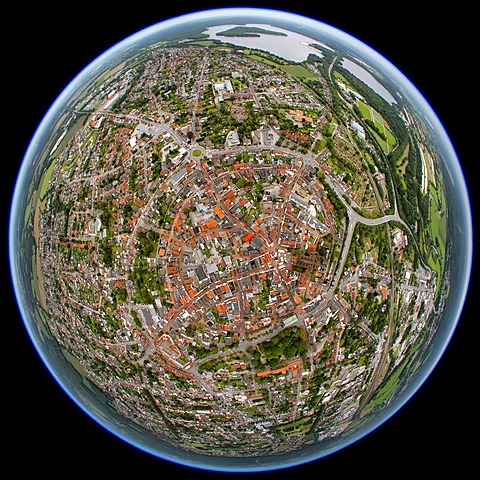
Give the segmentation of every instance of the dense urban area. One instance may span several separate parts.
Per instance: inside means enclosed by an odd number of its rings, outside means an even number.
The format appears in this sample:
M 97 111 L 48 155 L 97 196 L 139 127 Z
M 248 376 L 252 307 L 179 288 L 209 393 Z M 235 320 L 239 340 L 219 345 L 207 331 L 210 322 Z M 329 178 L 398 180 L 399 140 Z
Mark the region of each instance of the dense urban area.
M 287 451 L 337 435 L 381 404 L 397 386 L 396 380 L 403 361 L 413 354 L 433 311 L 438 307 L 439 281 L 445 270 L 446 216 L 441 174 L 435 169 L 435 151 L 428 145 L 415 113 L 402 105 L 400 96 L 389 103 L 342 66 L 343 53 L 312 43 L 312 54 L 301 64 L 264 52 L 199 37 L 152 46 L 113 67 L 72 105 L 71 120 L 51 147 L 50 160 L 30 208 L 36 239 L 36 291 L 49 328 L 76 369 L 126 417 L 165 440 L 196 452 L 235 455 L 262 455 Z M 259 32 L 232 29 L 226 36 L 255 34 Z

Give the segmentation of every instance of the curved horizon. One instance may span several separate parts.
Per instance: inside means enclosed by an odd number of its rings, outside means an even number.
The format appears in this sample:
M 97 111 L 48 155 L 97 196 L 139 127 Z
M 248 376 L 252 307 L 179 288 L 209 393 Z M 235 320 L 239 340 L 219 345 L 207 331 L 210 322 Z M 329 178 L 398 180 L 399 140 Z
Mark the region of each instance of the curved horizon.
M 52 376 L 73 401 L 90 417 L 119 438 L 146 452 L 163 459 L 184 465 L 206 470 L 240 472 L 268 471 L 291 467 L 310 462 L 331 454 L 352 444 L 377 428 L 397 412 L 417 392 L 436 366 L 453 336 L 462 312 L 469 285 L 473 256 L 473 234 L 471 212 L 468 192 L 461 165 L 446 131 L 428 102 L 411 82 L 383 56 L 362 42 L 343 31 L 315 19 L 288 12 L 263 8 L 232 8 L 203 10 L 168 19 L 141 30 L 114 45 L 87 65 L 67 86 L 52 104 L 38 126 L 25 154 L 18 174 L 12 199 L 9 226 L 9 254 L 12 282 L 23 321 L 34 346 Z M 19 234 L 26 209 L 26 196 L 36 165 L 45 146 L 45 139 L 53 134 L 50 129 L 69 100 L 100 71 L 104 71 L 110 60 L 125 51 L 133 48 L 137 44 L 150 44 L 160 40 L 163 33 L 187 23 L 210 19 L 214 11 L 216 21 L 238 18 L 247 19 L 265 15 L 269 22 L 291 22 L 297 26 L 319 30 L 325 35 L 330 35 L 371 62 L 382 67 L 382 72 L 387 72 L 411 96 L 410 101 L 418 107 L 425 119 L 429 122 L 447 162 L 447 173 L 457 193 L 456 197 L 447 199 L 448 208 L 453 202 L 463 218 L 458 221 L 463 236 L 462 249 L 458 244 L 453 254 L 462 255 L 463 261 L 458 267 L 457 279 L 461 283 L 460 290 L 450 293 L 456 297 L 452 315 L 448 320 L 448 327 L 441 342 L 403 393 L 402 397 L 383 414 L 370 422 L 366 430 L 361 428 L 343 441 L 340 446 L 335 444 L 319 453 L 312 452 L 300 459 L 283 456 L 259 457 L 268 462 L 250 466 L 244 463 L 255 461 L 256 457 L 246 458 L 207 456 L 180 450 L 172 446 L 172 451 L 158 451 L 150 448 L 136 438 L 130 438 L 116 425 L 87 406 L 82 398 L 62 372 L 55 368 L 51 353 L 39 340 L 39 333 L 29 312 L 31 289 L 23 277 L 24 269 L 28 268 L 20 259 Z M 226 462 L 233 463 L 238 460 L 242 464 L 230 466 Z M 286 458 L 285 463 L 280 463 L 281 458 Z

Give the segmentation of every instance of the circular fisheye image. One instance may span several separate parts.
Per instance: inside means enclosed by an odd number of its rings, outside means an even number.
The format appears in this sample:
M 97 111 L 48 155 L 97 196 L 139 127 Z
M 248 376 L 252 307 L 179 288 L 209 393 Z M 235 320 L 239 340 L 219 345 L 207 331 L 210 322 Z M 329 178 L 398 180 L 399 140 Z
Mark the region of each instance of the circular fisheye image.
M 80 72 L 53 103 L 35 132 L 20 168 L 11 205 L 9 237 L 11 275 L 18 304 L 28 335 L 50 373 L 75 404 L 105 429 L 140 450 L 184 466 L 227 472 L 274 471 L 322 458 L 356 442 L 388 420 L 417 392 L 440 360 L 454 332 L 468 289 L 473 250 L 470 205 L 462 170 L 448 135 L 433 110 L 413 84 L 380 54 L 351 35 L 319 21 L 293 13 L 259 8 L 231 8 L 195 12 L 155 24 L 117 43 Z

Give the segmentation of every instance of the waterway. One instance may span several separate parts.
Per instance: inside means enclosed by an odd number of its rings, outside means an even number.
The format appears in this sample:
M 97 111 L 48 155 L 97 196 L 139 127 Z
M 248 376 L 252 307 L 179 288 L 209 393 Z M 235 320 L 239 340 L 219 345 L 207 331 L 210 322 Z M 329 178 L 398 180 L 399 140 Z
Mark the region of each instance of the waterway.
M 361 80 L 381 96 L 389 103 L 396 103 L 395 99 L 385 87 L 379 82 L 366 70 L 358 64 L 346 58 L 344 58 L 342 62 L 342 66 L 349 71 L 354 75 Z
M 287 36 L 280 36 L 260 33 L 254 37 L 236 37 L 218 36 L 217 34 L 239 25 L 227 24 L 228 25 L 213 26 L 206 29 L 203 33 L 208 34 L 209 38 L 219 40 L 240 46 L 267 51 L 273 54 L 292 61 L 301 62 L 307 59 L 309 54 L 313 53 L 318 56 L 322 56 L 319 50 L 314 49 L 307 44 L 311 43 L 320 45 L 326 49 L 331 50 L 331 48 L 315 39 L 277 27 L 265 24 L 247 24 L 241 26 L 263 28 L 263 29 L 281 33 Z
M 208 34 L 210 39 L 214 39 L 219 40 L 243 47 L 263 50 L 291 61 L 302 62 L 306 60 L 309 54 L 313 53 L 321 57 L 322 55 L 320 51 L 310 46 L 310 44 L 315 44 L 320 45 L 328 50 L 332 50 L 329 46 L 310 37 L 278 27 L 265 24 L 252 24 L 241 25 L 248 27 L 256 27 L 275 32 L 283 33 L 286 36 L 279 36 L 266 33 L 258 33 L 258 36 L 223 36 L 217 34 L 239 26 L 234 24 L 230 24 L 208 27 L 203 33 Z M 348 59 L 343 59 L 342 65 L 353 74 L 369 86 L 389 103 L 395 103 L 395 99 L 385 87 L 379 82 L 366 70 L 358 64 Z

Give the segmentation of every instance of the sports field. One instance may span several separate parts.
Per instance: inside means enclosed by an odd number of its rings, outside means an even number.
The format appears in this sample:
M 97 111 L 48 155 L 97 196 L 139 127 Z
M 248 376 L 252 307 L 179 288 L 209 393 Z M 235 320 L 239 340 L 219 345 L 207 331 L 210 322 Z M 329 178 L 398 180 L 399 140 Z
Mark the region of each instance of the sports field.
M 386 154 L 390 153 L 396 144 L 397 142 L 395 137 L 389 128 L 387 124 L 379 112 L 378 112 L 370 106 L 363 102 L 358 99 L 358 106 L 360 111 L 364 117 L 372 122 L 378 130 L 380 132 L 384 135 L 385 139 L 382 138 L 372 129 L 369 130 L 374 134 L 382 149 Z

